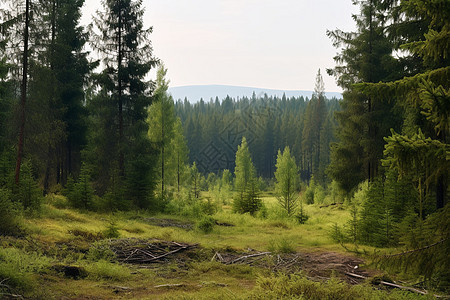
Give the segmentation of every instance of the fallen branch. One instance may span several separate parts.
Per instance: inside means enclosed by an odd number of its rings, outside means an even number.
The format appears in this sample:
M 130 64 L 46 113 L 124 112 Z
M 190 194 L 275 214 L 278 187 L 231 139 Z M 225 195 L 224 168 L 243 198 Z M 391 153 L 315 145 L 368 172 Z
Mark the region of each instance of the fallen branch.
M 222 264 L 224 261 L 224 260 L 220 253 L 216 252 L 212 258 L 211 261 L 215 261 L 214 260 L 217 256 L 217 258 Z
M 388 258 L 405 255 L 408 254 L 425 250 L 438 245 L 448 240 L 450 238 L 446 238 L 430 245 L 428 245 L 424 247 L 417 249 L 415 249 L 399 253 L 390 255 L 385 255 L 381 257 Z
M 5 296 L 9 298 L 12 298 L 23 299 L 25 298 L 21 295 L 8 293 L 0 293 L 0 296 Z
M 233 260 L 232 261 L 227 263 L 228 264 L 233 264 L 242 260 L 249 258 L 265 255 L 271 254 L 271 252 L 261 252 L 263 253 L 259 253 L 243 256 Z
M 183 287 L 187 285 L 184 284 L 164 284 L 155 286 L 153 287 L 157 288 L 162 288 L 169 287 L 167 288 L 176 287 Z
M 383 285 L 409 291 L 424 295 L 426 295 L 429 293 L 426 291 L 424 291 L 409 287 L 396 284 L 384 281 L 382 281 L 378 282 L 382 285 Z M 367 277 L 357 274 L 346 272 L 345 273 L 346 275 L 357 278 L 362 279 L 367 279 Z M 437 297 L 439 296 L 435 295 L 433 296 Z
M 149 262 L 160 259 L 161 258 L 165 257 L 169 255 L 180 251 L 188 248 L 190 246 L 185 246 L 178 248 L 169 252 L 163 254 L 152 258 L 150 259 L 142 260 L 142 262 Z

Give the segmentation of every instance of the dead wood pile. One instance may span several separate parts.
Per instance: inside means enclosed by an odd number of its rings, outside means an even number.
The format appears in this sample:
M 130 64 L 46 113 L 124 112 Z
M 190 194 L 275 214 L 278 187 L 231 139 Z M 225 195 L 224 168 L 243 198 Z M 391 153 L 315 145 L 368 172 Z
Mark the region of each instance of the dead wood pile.
M 110 248 L 115 254 L 117 258 L 120 262 L 136 264 L 162 263 L 166 262 L 170 259 L 172 259 L 184 252 L 197 248 L 197 244 L 192 244 L 173 242 L 154 239 L 149 240 L 133 239 L 119 239 L 111 241 Z

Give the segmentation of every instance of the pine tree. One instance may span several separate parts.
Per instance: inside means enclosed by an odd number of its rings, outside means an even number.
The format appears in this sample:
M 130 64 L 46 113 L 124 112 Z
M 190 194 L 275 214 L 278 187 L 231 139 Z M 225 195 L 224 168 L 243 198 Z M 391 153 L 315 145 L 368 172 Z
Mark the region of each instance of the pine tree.
M 289 216 L 293 214 L 297 206 L 298 198 L 298 169 L 295 160 L 295 158 L 291 155 L 289 147 L 287 146 L 282 153 L 280 150 L 278 152 L 275 175 L 276 182 L 275 185 L 275 190 L 277 194 L 277 198 L 279 203 L 286 211 Z
M 314 93 L 312 99 L 310 100 L 306 109 L 302 137 L 302 148 L 306 162 L 309 176 L 314 175 L 322 185 L 324 182 L 324 176 L 319 174 L 321 162 L 321 153 L 322 151 L 321 136 L 323 125 L 326 119 L 327 113 L 323 79 L 319 69 L 317 74 Z
M 245 136 L 244 138 L 243 136 L 241 144 L 238 148 L 236 155 L 235 182 L 235 187 L 236 195 L 233 204 L 234 211 L 241 213 L 245 213 L 249 212 L 252 216 L 259 210 L 262 204 L 261 200 L 259 197 L 259 190 L 258 181 L 256 175 L 256 171 L 253 165 Z
M 174 136 L 174 129 L 175 119 L 173 99 L 167 93 L 168 83 L 165 78 L 167 71 L 162 63 L 157 71 L 156 89 L 154 93 L 154 101 L 149 108 L 147 124 L 149 124 L 149 132 L 148 132 L 150 140 L 156 145 L 156 148 L 160 150 L 160 157 L 159 155 L 160 165 L 161 197 L 165 197 L 166 190 L 165 188 L 167 175 L 164 173 L 167 173 L 166 167 L 170 159 L 169 151 L 174 150 L 170 148 L 170 144 Z
M 337 114 L 339 125 L 337 132 L 339 142 L 333 145 L 329 174 L 349 193 L 362 181 L 366 179 L 372 181 L 377 176 L 384 145 L 383 137 L 388 134 L 390 128 L 399 128 L 400 124 L 396 115 L 393 110 L 394 102 L 392 98 L 381 101 L 375 95 L 371 96 L 363 95 L 355 88 L 354 84 L 362 82 L 380 82 L 399 75 L 391 71 L 397 67 L 397 63 L 392 55 L 394 45 L 385 34 L 387 16 L 386 7 L 382 1 L 371 0 L 367 1 L 359 1 L 361 14 L 355 17 L 357 32 L 328 31 L 327 35 L 332 39 L 335 47 L 343 47 L 342 51 L 334 59 L 337 63 L 336 68 L 327 70 L 329 74 L 335 76 L 339 85 L 344 89 L 344 98 L 342 102 L 342 111 Z
M 180 188 L 182 185 L 183 176 L 186 167 L 188 163 L 188 156 L 189 150 L 188 150 L 185 138 L 183 134 L 183 129 L 181 121 L 179 117 L 177 117 L 175 122 L 173 130 L 174 130 L 174 135 L 171 141 L 170 146 L 171 151 L 170 164 L 171 172 L 175 177 L 173 181 L 177 187 L 177 191 L 180 192 Z
M 98 190 L 101 195 L 112 187 L 112 182 L 136 188 L 131 182 L 141 182 L 140 190 L 146 190 L 153 187 L 153 166 L 155 162 L 153 149 L 148 139 L 147 110 L 151 102 L 151 96 L 152 83 L 145 80 L 148 73 L 156 64 L 156 60 L 152 56 L 152 51 L 149 35 L 153 29 L 143 27 L 143 16 L 142 1 L 123 0 L 117 1 L 107 0 L 103 2 L 104 12 L 99 12 L 94 21 L 95 26 L 90 26 L 93 38 L 92 46 L 101 55 L 103 71 L 95 76 L 96 93 L 91 97 L 91 110 L 93 114 L 92 122 L 97 125 L 91 135 L 91 141 L 89 159 L 96 173 L 94 177 L 98 185 Z M 148 208 L 150 202 L 151 192 L 143 200 L 135 197 L 131 199 L 134 205 L 141 208 Z M 140 168 L 138 161 L 147 161 L 150 165 L 146 168 Z M 149 182 L 142 182 L 139 178 L 146 178 Z

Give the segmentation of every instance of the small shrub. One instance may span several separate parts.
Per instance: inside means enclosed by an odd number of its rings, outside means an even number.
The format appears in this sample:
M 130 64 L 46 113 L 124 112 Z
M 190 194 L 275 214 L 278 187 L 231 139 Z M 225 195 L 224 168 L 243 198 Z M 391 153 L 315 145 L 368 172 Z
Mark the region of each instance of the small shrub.
M 304 195 L 306 204 L 313 204 L 314 202 L 314 189 L 310 188 L 306 188 L 308 189 L 306 190 Z
M 239 213 L 243 214 L 246 213 L 250 213 L 250 215 L 255 216 L 255 214 L 262 206 L 262 201 L 260 197 L 258 192 L 253 190 L 251 190 L 244 192 L 241 198 L 240 192 L 235 198 L 233 202 L 233 211 Z
M 268 211 L 267 206 L 262 203 L 261 207 L 257 213 L 257 217 L 261 219 L 267 219 L 268 217 Z
M 334 242 L 339 243 L 343 243 L 347 241 L 347 239 L 341 227 L 335 223 L 332 228 L 330 232 L 330 236 Z
M 208 216 L 205 216 L 198 222 L 197 227 L 200 231 L 206 234 L 212 232 L 213 229 L 215 225 L 215 221 L 212 217 Z
M 88 253 L 86 254 L 86 258 L 91 261 L 95 261 L 104 260 L 111 261 L 115 260 L 116 257 L 114 252 L 110 249 L 109 243 L 106 241 L 100 241 L 93 243 L 89 249 Z
M 303 210 L 301 211 L 297 214 L 296 213 L 295 218 L 299 224 L 305 224 L 306 222 L 309 218 L 309 217 Z
M 22 165 L 20 171 L 20 181 L 18 187 L 13 189 L 14 193 L 13 194 L 14 201 L 21 203 L 26 213 L 32 214 L 40 212 L 41 203 L 43 198 L 42 193 L 33 177 L 32 166 L 30 161 L 25 161 Z
M 54 194 L 48 194 L 46 197 L 47 202 L 56 208 L 61 209 L 65 209 L 69 207 L 70 205 L 69 201 L 68 200 L 65 196 Z
M 295 253 L 296 251 L 292 241 L 288 239 L 284 238 L 283 238 L 278 241 L 279 242 L 274 241 L 270 241 L 269 243 L 268 250 L 269 251 L 273 253 L 286 253 L 284 254 L 291 253 Z
M 19 235 L 23 232 L 21 216 L 21 207 L 15 203 L 11 201 L 12 196 L 10 191 L 6 189 L 0 189 L 0 235 Z
M 218 211 L 218 206 L 213 200 L 212 202 L 210 198 L 207 198 L 207 201 L 201 201 L 200 204 L 202 213 L 206 214 L 207 215 L 212 215 Z
M 303 200 L 300 200 L 300 207 L 299 211 L 295 216 L 296 219 L 299 224 L 304 224 L 309 218 L 309 217 L 305 212 L 303 206 Z
M 73 179 L 69 179 L 66 190 L 66 195 L 73 207 L 83 209 L 92 209 L 93 204 L 93 200 L 94 190 L 91 181 L 90 172 L 89 168 L 85 165 L 83 165 L 79 176 L 78 181 L 74 182 Z
M 99 260 L 99 261 L 91 263 L 85 266 L 88 272 L 90 277 L 97 280 L 102 279 L 110 280 L 115 281 L 122 281 L 130 278 L 131 274 L 129 269 L 119 264 L 110 262 L 106 260 Z
M 4 285 L 0 285 L 0 292 L 6 286 L 15 291 L 28 291 L 32 289 L 35 284 L 33 277 L 33 274 L 47 272 L 50 268 L 50 259 L 44 256 L 34 252 L 32 253 L 27 253 L 22 250 L 14 248 L 0 248 L 0 282 L 4 283 Z
M 120 235 L 117 224 L 114 220 L 111 220 L 105 231 L 103 232 L 103 236 L 106 238 L 118 238 Z

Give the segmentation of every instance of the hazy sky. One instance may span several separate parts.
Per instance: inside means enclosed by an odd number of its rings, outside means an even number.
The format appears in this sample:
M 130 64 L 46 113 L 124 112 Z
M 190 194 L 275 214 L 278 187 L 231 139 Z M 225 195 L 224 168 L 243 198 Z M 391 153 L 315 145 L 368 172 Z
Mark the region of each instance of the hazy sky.
M 354 24 L 350 14 L 357 12 L 357 7 L 351 5 L 351 0 L 161 0 L 143 0 L 146 12 L 144 17 L 146 26 L 153 26 L 151 38 L 155 56 L 161 59 L 169 70 L 167 75 L 171 86 L 219 84 L 290 90 L 313 90 L 315 78 L 318 68 L 322 70 L 326 91 L 342 91 L 336 85 L 334 79 L 326 74 L 325 69 L 334 66 L 333 57 L 337 51 L 326 35 L 326 30 L 339 28 L 345 30 L 354 30 Z M 101 8 L 100 1 L 87 0 L 83 12 L 83 23 L 87 24 L 97 9 Z

